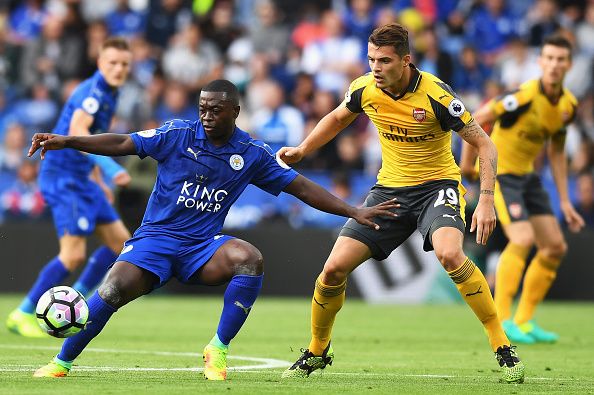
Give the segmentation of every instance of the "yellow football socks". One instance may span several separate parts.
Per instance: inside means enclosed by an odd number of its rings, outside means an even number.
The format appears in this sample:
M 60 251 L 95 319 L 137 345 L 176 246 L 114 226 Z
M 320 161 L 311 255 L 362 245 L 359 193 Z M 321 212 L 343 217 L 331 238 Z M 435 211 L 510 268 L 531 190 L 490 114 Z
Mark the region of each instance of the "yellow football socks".
M 329 343 L 332 329 L 336 315 L 343 305 L 345 298 L 346 281 L 340 285 L 332 286 L 324 284 L 321 280 L 321 276 L 316 280 L 314 294 L 312 299 L 311 320 L 311 328 L 312 338 L 309 347 L 309 351 L 316 355 L 321 355 Z
M 500 322 L 498 318 L 495 306 L 487 281 L 482 273 L 468 257 L 465 262 L 458 268 L 448 273 L 458 289 L 463 298 L 471 308 L 482 323 L 487 332 L 488 338 L 493 351 L 496 351 L 498 347 L 510 344 L 503 330 Z
M 494 299 L 498 314 L 501 321 L 507 320 L 511 318 L 511 307 L 515 296 L 516 296 L 526 263 L 527 257 L 532 247 L 526 247 L 509 242 L 501 254 L 497 267 L 496 276 L 495 296 Z
M 520 299 L 516 313 L 514 317 L 514 321 L 518 326 L 531 320 L 537 306 L 544 298 L 556 277 L 556 269 L 560 263 L 560 259 L 548 258 L 538 252 L 529 265 L 524 278 L 522 293 Z

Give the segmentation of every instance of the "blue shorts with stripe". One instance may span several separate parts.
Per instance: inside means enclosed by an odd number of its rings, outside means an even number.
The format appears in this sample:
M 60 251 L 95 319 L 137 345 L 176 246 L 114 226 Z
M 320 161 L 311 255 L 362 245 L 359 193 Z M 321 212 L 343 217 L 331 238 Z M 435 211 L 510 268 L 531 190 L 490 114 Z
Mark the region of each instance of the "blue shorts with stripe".
M 220 234 L 201 242 L 193 240 L 181 240 L 165 234 L 153 235 L 140 235 L 136 235 L 128 240 L 116 261 L 125 261 L 151 272 L 159 277 L 160 282 L 157 288 L 163 285 L 173 276 L 183 283 L 187 283 L 192 275 L 212 258 L 216 251 L 227 241 L 235 237 Z
M 55 171 L 41 171 L 39 179 L 39 187 L 45 201 L 51 210 L 56 230 L 59 238 L 66 234 L 84 236 L 92 234 L 97 224 L 111 223 L 119 220 L 119 216 L 106 197 L 99 185 L 87 177 L 68 174 L 61 174 Z

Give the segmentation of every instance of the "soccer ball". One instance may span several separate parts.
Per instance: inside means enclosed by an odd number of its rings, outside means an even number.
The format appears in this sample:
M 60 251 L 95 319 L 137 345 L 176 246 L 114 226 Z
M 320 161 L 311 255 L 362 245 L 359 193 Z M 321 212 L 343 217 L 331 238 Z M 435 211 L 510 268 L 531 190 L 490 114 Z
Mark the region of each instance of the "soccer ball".
M 41 327 L 45 332 L 54 337 L 63 338 L 69 337 L 74 335 L 84 328 L 88 318 L 89 311 L 88 306 L 82 294 L 70 287 L 66 286 L 57 286 L 50 289 L 43 294 L 39 300 L 36 307 L 36 314 L 38 322 Z

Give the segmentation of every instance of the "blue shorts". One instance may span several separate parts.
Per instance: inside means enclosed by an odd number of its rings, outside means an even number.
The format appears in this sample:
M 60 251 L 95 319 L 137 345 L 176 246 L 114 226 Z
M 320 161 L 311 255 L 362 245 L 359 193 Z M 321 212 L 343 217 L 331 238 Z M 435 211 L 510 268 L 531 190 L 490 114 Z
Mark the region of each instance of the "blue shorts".
M 224 243 L 234 237 L 226 235 L 217 235 L 210 239 L 197 243 L 192 240 L 183 241 L 167 235 L 145 235 L 141 236 L 135 236 L 125 242 L 124 247 L 116 261 L 125 261 L 151 272 L 159 277 L 160 281 L 159 287 L 165 284 L 172 277 L 176 277 L 181 283 L 187 283 L 192 275 L 209 260 Z
M 86 177 L 47 171 L 40 173 L 39 182 L 40 190 L 46 203 L 51 209 L 55 227 L 59 238 L 66 234 L 84 236 L 92 234 L 97 224 L 110 223 L 117 221 L 119 217 L 115 210 L 107 200 L 105 194 L 98 184 Z

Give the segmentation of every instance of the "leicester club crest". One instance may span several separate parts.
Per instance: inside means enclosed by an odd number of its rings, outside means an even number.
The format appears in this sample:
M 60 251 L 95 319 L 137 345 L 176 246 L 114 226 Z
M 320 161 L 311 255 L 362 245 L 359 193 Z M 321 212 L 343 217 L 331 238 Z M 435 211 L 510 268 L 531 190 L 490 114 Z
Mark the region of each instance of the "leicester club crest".
M 414 108 L 413 111 L 413 118 L 418 122 L 423 122 L 426 118 L 426 113 L 425 109 L 419 108 Z
M 231 167 L 235 170 L 237 170 L 237 171 L 242 169 L 244 165 L 244 160 L 241 155 L 235 154 L 230 157 L 230 161 L 229 162 Z

